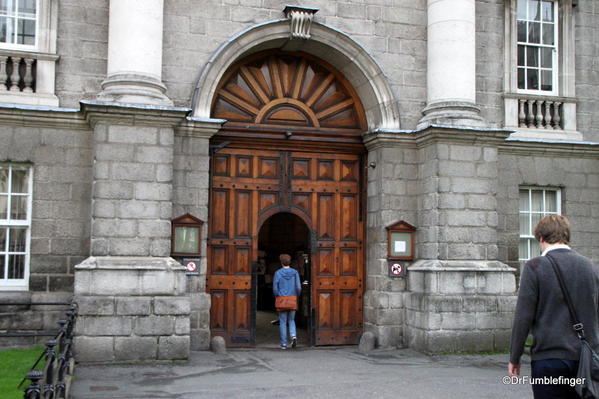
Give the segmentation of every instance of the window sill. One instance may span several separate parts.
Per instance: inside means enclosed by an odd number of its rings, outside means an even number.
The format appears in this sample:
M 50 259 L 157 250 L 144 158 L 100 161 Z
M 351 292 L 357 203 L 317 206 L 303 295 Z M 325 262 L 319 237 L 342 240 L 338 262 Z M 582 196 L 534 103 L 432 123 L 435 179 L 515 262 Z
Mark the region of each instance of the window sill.
M 3 285 L 3 283 L 0 283 L 0 291 L 28 291 L 29 289 L 28 284 L 24 283 L 20 283 L 19 285 Z

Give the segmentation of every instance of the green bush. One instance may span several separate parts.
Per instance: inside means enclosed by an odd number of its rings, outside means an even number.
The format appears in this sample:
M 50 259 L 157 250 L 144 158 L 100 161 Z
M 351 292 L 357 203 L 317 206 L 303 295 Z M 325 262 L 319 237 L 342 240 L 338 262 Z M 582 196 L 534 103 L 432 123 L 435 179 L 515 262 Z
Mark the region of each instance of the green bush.
M 20 349 L 4 349 L 0 350 L 0 391 L 3 399 L 22 399 L 26 388 L 31 381 L 27 380 L 22 384 L 20 388 L 17 388 L 18 385 L 28 372 L 45 348 L 37 346 L 32 348 Z M 36 369 L 41 370 L 43 359 Z

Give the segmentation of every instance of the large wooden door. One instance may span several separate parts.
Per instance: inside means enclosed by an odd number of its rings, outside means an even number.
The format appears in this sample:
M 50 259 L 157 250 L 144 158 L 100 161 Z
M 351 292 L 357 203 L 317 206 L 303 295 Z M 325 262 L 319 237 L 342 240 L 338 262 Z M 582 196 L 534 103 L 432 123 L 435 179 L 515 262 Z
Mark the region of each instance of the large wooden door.
M 210 206 L 208 244 L 208 290 L 212 296 L 211 323 L 212 334 L 225 337 L 229 345 L 250 345 L 254 342 L 251 263 L 257 260 L 258 232 L 263 222 L 277 212 L 291 212 L 302 218 L 311 231 L 311 298 L 316 345 L 356 343 L 362 330 L 362 296 L 364 281 L 364 227 L 362 217 L 364 210 L 361 158 L 365 151 L 361 136 L 367 127 L 364 110 L 355 90 L 343 75 L 325 62 L 307 54 L 269 51 L 254 54 L 232 66 L 219 82 L 213 102 L 211 116 L 228 121 L 210 142 L 220 148 L 211 158 Z
M 257 259 L 259 225 L 276 212 L 291 212 L 300 216 L 307 222 L 314 238 L 312 244 L 311 297 L 315 344 L 324 345 L 356 343 L 362 330 L 363 254 L 363 222 L 361 217 L 360 168 L 360 155 L 305 152 L 235 149 L 225 148 L 212 156 L 211 198 L 209 235 L 208 290 L 212 297 L 211 318 L 211 334 L 224 336 L 230 346 L 244 346 L 253 344 L 252 314 L 255 310 L 252 301 L 251 263 Z

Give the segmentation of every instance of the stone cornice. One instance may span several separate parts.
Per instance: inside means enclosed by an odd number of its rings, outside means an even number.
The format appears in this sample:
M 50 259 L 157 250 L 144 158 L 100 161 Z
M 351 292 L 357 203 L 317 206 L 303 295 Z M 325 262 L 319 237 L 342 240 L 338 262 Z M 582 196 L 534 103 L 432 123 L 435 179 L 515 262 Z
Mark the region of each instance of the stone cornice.
M 118 124 L 137 125 L 159 127 L 174 128 L 181 124 L 191 110 L 187 108 L 165 106 L 115 103 L 111 102 L 87 101 L 81 101 L 81 111 L 85 119 L 92 128 L 99 122 L 104 122 L 112 124 Z
M 210 138 L 219 131 L 222 126 L 226 121 L 222 119 L 206 119 L 200 118 L 188 117 L 175 129 L 175 135 L 183 137 L 192 137 L 209 139 Z
M 558 157 L 571 157 L 599 159 L 599 143 L 591 142 L 570 142 L 554 140 L 537 140 L 515 139 L 508 139 L 499 146 L 499 153 L 504 154 L 525 156 Z
M 363 135 L 364 143 L 369 150 L 386 147 L 413 147 L 420 148 L 434 142 L 488 145 L 499 145 L 504 142 L 511 132 L 510 130 L 501 129 L 460 127 L 436 125 L 430 125 L 425 128 L 413 131 L 403 130 L 376 130 L 368 132 Z
M 89 126 L 78 109 L 60 108 L 50 107 L 7 104 L 2 104 L 0 107 L 0 124 L 15 126 L 46 128 L 54 128 L 80 130 L 89 130 Z

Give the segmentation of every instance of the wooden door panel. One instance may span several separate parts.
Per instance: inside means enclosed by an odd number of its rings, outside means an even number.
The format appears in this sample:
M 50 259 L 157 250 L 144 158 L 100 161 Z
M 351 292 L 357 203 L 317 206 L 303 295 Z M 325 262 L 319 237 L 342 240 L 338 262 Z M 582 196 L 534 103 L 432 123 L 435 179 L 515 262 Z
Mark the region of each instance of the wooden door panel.
M 211 246 L 209 250 L 211 262 L 209 264 L 210 274 L 218 275 L 223 274 L 227 274 L 227 246 Z
M 358 265 L 358 248 L 341 248 L 340 251 L 340 274 L 343 276 L 359 276 Z
M 249 336 L 250 324 L 250 305 L 251 307 L 250 295 L 251 291 L 246 290 L 242 291 L 238 290 L 233 290 L 232 306 L 233 310 L 232 315 L 233 313 L 232 325 L 235 336 L 242 336 L 246 334 Z
M 211 214 L 210 222 L 211 226 L 211 235 L 214 237 L 228 237 L 228 217 L 229 199 L 228 201 L 229 194 L 229 190 L 216 189 L 212 191 Z
M 244 274 L 249 275 L 251 272 L 251 247 L 242 247 L 236 246 L 230 249 L 233 251 L 233 261 L 230 266 L 231 266 L 231 274 L 240 275 Z
M 333 319 L 334 311 L 334 291 L 319 290 L 317 298 L 318 315 L 317 326 L 318 329 L 333 329 L 334 327 Z
M 357 240 L 357 236 L 358 226 L 357 227 L 358 220 L 356 219 L 357 205 L 357 195 L 349 195 L 345 194 L 341 196 L 340 216 L 341 226 L 341 240 Z
M 356 306 L 358 305 L 357 294 L 356 290 L 341 290 L 339 295 L 340 299 L 339 313 L 340 317 L 340 328 L 353 330 L 358 328 L 358 318 L 359 314 L 356 310 Z
M 235 238 L 250 238 L 252 229 L 251 226 L 251 217 L 253 209 L 251 202 L 251 191 L 245 191 L 237 190 L 235 193 L 235 222 L 234 226 L 235 234 Z
M 335 194 L 318 194 L 318 224 L 317 224 L 319 239 L 334 239 L 335 235 L 335 217 L 334 212 Z
M 215 289 L 211 291 L 211 300 L 210 321 L 213 332 L 218 333 L 225 334 L 227 327 L 227 308 L 226 304 L 227 290 L 217 290 Z

